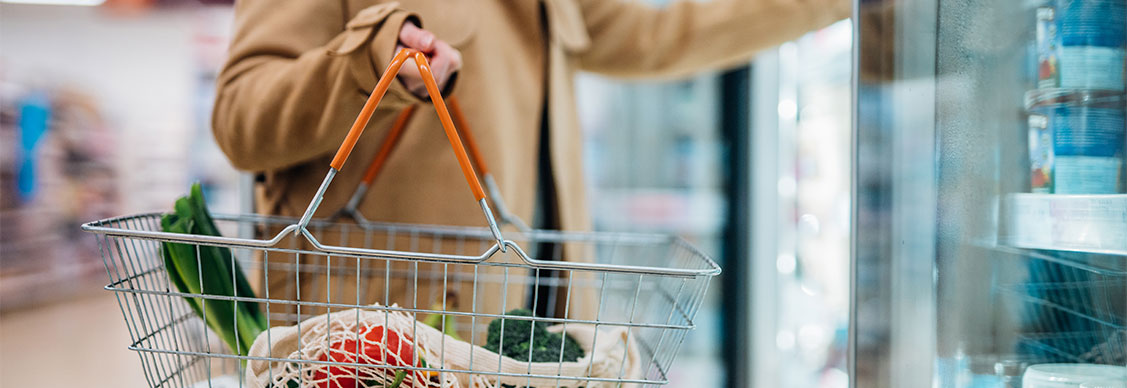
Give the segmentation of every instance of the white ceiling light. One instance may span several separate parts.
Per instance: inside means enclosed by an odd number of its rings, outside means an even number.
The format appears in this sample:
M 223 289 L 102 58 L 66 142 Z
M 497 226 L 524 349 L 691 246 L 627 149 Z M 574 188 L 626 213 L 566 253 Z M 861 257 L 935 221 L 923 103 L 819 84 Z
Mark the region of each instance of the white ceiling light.
M 18 4 L 30 4 L 53 5 L 62 5 L 85 6 L 95 6 L 103 4 L 106 0 L 0 0 L 1 3 Z

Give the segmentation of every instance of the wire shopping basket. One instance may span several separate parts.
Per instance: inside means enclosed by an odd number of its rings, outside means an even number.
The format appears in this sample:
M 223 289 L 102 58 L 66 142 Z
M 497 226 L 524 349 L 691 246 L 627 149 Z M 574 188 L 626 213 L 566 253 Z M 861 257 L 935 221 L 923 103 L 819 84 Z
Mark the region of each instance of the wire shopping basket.
M 577 387 L 663 385 L 681 342 L 690 331 L 711 279 L 721 271 L 715 262 L 683 239 L 667 235 L 563 232 L 531 229 L 506 210 L 454 100 L 452 120 L 423 54 L 407 49 L 400 51 L 378 83 L 337 154 L 324 181 L 301 218 L 248 215 L 215 215 L 214 222 L 229 237 L 164 232 L 161 225 L 162 213 L 137 214 L 83 224 L 83 229 L 97 234 L 111 283 L 105 287 L 116 295 L 132 341 L 128 348 L 137 352 L 150 387 L 218 386 L 215 378 L 237 372 L 236 386 L 267 387 Z M 489 227 L 461 227 L 371 222 L 355 210 L 415 108 L 410 108 L 398 118 L 352 199 L 342 211 L 324 220 L 312 217 L 336 173 L 340 170 L 390 83 L 403 65 L 414 59 L 467 181 Z M 182 291 L 170 279 L 161 248 L 169 244 L 192 247 L 197 265 L 208 259 L 200 250 L 229 249 L 230 268 L 244 268 L 256 293 L 227 295 Z M 191 300 L 253 305 L 264 313 L 270 327 L 248 343 L 250 348 L 225 345 L 197 314 Z M 495 205 L 502 223 L 513 224 L 515 230 L 502 233 L 489 202 Z M 479 171 L 486 182 L 484 189 L 478 178 Z

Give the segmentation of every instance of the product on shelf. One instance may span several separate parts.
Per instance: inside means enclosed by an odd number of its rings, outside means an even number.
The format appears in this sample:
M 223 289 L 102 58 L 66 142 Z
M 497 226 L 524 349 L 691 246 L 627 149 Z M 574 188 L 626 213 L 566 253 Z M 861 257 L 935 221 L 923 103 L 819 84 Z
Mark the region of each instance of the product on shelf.
M 1080 388 L 1127 388 L 1127 380 L 1121 380 L 1107 379 L 1105 380 L 1087 382 L 1079 385 Z
M 1022 248 L 1055 250 L 1127 252 L 1127 195 L 1054 195 L 1022 193 L 1015 193 L 1004 196 L 1002 206 L 1004 214 L 1002 218 L 1005 232 L 1001 240 L 1006 244 Z M 1127 278 L 1120 280 L 1127 282 Z
M 1029 92 L 1026 96 L 1026 106 L 1029 113 L 1029 143 L 1032 174 L 1032 188 L 1034 193 L 1080 194 L 1111 194 L 1127 192 L 1125 181 L 1125 156 L 1127 152 L 1124 100 L 1124 93 L 1109 91 L 1073 89 L 1042 89 Z
M 1127 2 L 1120 0 L 1054 0 L 1037 9 L 1038 88 L 1080 88 L 1124 90 L 1127 65 Z
M 1109 380 L 1122 380 L 1127 379 L 1127 367 L 1109 365 L 1087 364 L 1040 364 L 1033 365 L 1026 369 L 1023 379 L 1023 388 L 1055 388 L 1078 387 L 1088 384 L 1092 384 Z
M 1053 185 L 1053 142 L 1052 133 L 1049 129 L 1047 116 L 1033 114 L 1028 117 L 1029 135 L 1029 149 L 1030 163 L 1032 172 L 1031 181 L 1032 193 L 1051 193 Z

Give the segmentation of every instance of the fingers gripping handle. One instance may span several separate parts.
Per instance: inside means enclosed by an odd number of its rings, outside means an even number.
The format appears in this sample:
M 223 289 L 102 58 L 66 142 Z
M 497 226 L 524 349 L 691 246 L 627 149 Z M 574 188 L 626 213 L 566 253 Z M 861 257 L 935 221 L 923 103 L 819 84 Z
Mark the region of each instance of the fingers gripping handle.
M 334 169 L 339 171 L 342 167 L 371 118 L 376 108 L 405 62 L 409 59 L 413 59 L 418 67 L 429 95 L 431 98 L 447 137 L 454 151 L 464 176 L 471 189 L 476 200 L 480 201 L 485 199 L 485 193 L 471 163 L 448 111 L 424 53 L 409 49 L 404 49 L 399 51 L 377 84 L 375 89 L 364 106 L 330 165 Z

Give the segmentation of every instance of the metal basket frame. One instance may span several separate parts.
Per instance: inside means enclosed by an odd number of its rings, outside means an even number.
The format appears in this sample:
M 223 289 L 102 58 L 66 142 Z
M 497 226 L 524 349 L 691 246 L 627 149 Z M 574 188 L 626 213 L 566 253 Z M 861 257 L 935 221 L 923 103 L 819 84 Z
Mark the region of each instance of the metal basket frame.
M 658 235 L 611 233 L 572 233 L 544 231 L 512 235 L 515 239 L 532 242 L 547 241 L 601 245 L 612 262 L 626 261 L 632 247 L 666 248 L 671 255 L 665 261 L 681 267 L 673 268 L 547 261 L 515 262 L 489 259 L 524 255 L 518 249 L 504 255 L 493 245 L 485 251 L 492 255 L 483 260 L 465 261 L 466 256 L 375 249 L 365 255 L 341 255 L 314 249 L 293 248 L 284 246 L 283 239 L 266 240 L 185 235 L 158 231 L 160 212 L 101 220 L 84 225 L 84 229 L 98 234 L 110 284 L 104 288 L 116 294 L 133 341 L 128 348 L 141 353 L 147 375 L 153 375 L 152 386 L 165 386 L 204 359 L 252 359 L 277 362 L 294 362 L 361 367 L 365 365 L 280 358 L 238 356 L 207 339 L 214 339 L 181 299 L 186 297 L 262 303 L 271 321 L 298 322 L 303 319 L 301 309 L 332 311 L 357 308 L 378 311 L 398 311 L 413 315 L 438 313 L 471 321 L 472 342 L 481 339 L 477 325 L 497 318 L 538 321 L 552 325 L 585 324 L 601 327 L 625 327 L 636 334 L 634 341 L 646 356 L 645 379 L 605 379 L 580 376 L 558 376 L 562 380 L 572 379 L 661 386 L 669 381 L 665 375 L 684 336 L 696 327 L 693 321 L 711 279 L 720 269 L 712 260 L 681 238 Z M 395 307 L 373 307 L 364 303 L 345 303 L 272 297 L 268 287 L 264 297 L 229 297 L 178 292 L 168 282 L 160 255 L 159 243 L 173 242 L 230 247 L 244 268 L 264 268 L 264 276 L 269 276 L 270 256 L 316 255 L 338 262 L 355 261 L 386 269 L 385 278 L 410 278 L 414 280 L 414 305 Z M 442 272 L 420 270 L 420 264 L 502 268 L 506 270 L 588 272 L 597 278 L 583 284 L 573 276 L 566 276 L 565 306 L 571 298 L 571 290 L 589 286 L 599 290 L 596 319 L 542 317 L 530 318 L 507 315 L 502 312 L 435 310 L 419 305 L 419 279 L 441 279 L 443 283 L 460 281 L 451 270 Z M 492 236 L 488 229 L 416 225 L 331 223 L 315 220 L 307 229 L 353 228 L 366 231 L 410 235 L 416 240 L 440 236 L 466 240 L 466 247 L 485 244 Z M 293 218 L 277 217 L 216 215 L 217 222 L 261 226 L 294 222 Z M 661 311 L 649 311 L 647 317 L 638 313 L 641 290 L 652 291 L 668 307 Z M 333 267 L 295 263 L 291 267 L 295 276 L 331 273 Z M 621 298 L 627 314 L 607 318 L 608 290 Z M 513 374 L 448 369 L 402 367 L 427 371 L 509 376 Z M 413 263 L 414 269 L 401 274 L 387 270 L 392 262 Z M 472 305 L 478 305 L 478 286 L 488 282 L 475 269 Z M 506 278 L 506 282 L 543 284 L 541 277 L 524 275 L 524 280 Z M 195 377 L 210 379 L 211 361 L 206 368 L 196 368 Z M 297 316 L 278 312 L 279 306 L 299 306 Z M 179 340 L 194 331 L 204 341 L 189 343 Z M 258 251 L 267 257 L 257 263 L 252 257 Z M 564 281 L 558 276 L 550 286 L 559 287 Z M 535 293 L 532 304 L 542 303 Z M 531 375 L 542 378 L 557 376 Z
M 128 348 L 138 352 L 151 387 L 185 386 L 204 378 L 210 387 L 216 362 L 237 370 L 236 360 L 368 368 L 373 365 L 277 357 L 241 356 L 213 342 L 203 322 L 194 315 L 182 298 L 214 299 L 260 303 L 272 322 L 301 323 L 303 308 L 333 314 L 333 310 L 359 309 L 410 314 L 444 314 L 443 319 L 470 320 L 470 343 L 479 344 L 480 325 L 492 319 L 533 321 L 556 325 L 594 325 L 597 337 L 600 327 L 625 327 L 627 343 L 636 345 L 644 361 L 642 378 L 606 377 L 520 374 L 479 370 L 438 367 L 394 367 L 398 369 L 506 377 L 548 378 L 593 383 L 660 385 L 668 383 L 667 372 L 685 335 L 696 327 L 693 321 L 711 279 L 722 271 L 713 260 L 681 238 L 663 235 L 532 230 L 505 209 L 498 195 L 491 199 L 502 212 L 502 220 L 517 227 L 517 232 L 503 236 L 427 65 L 425 56 L 412 50 L 402 50 L 384 74 L 330 168 L 329 173 L 301 218 L 248 215 L 216 215 L 215 219 L 241 235 L 273 236 L 268 238 L 206 236 L 161 232 L 159 212 L 105 219 L 82 225 L 83 230 L 97 234 L 110 283 L 104 289 L 114 292 L 133 341 Z M 340 213 L 324 220 L 312 218 L 335 174 L 340 169 L 394 75 L 408 58 L 416 60 L 448 137 L 489 226 L 482 228 L 368 222 L 355 209 L 371 181 L 367 177 L 343 213 L 356 222 L 335 223 Z M 194 244 L 198 261 L 200 245 L 231 248 L 232 260 L 262 271 L 264 297 L 211 295 L 177 292 L 170 284 L 161 256 L 160 243 Z M 478 311 L 479 287 L 500 279 L 479 277 L 483 271 L 502 271 L 502 307 L 506 306 L 511 282 L 531 286 L 532 307 L 539 306 L 541 289 L 551 292 L 553 306 L 559 301 L 559 290 L 565 290 L 563 317 L 530 317 Z M 383 265 L 384 305 L 375 307 L 360 297 L 363 265 Z M 353 303 L 335 302 L 332 297 L 334 259 L 339 267 L 351 270 L 346 262 L 355 263 L 356 294 Z M 472 269 L 472 307 L 468 313 L 446 306 L 452 265 L 457 283 L 465 284 Z M 442 309 L 419 307 L 420 265 L 432 268 L 424 277 L 434 283 L 441 277 Z M 574 290 L 599 291 L 594 319 L 569 317 Z M 279 269 L 293 275 L 297 298 L 270 296 L 270 273 Z M 301 273 L 325 276 L 325 301 L 301 299 Z M 397 278 L 413 279 L 411 306 L 391 305 L 389 284 Z M 559 249 L 585 253 L 579 261 L 561 261 Z M 548 260 L 543 252 L 529 254 L 523 247 L 556 246 Z M 323 232 L 340 228 L 341 244 L 329 244 Z M 361 247 L 346 241 L 354 233 L 363 233 L 366 241 Z M 293 255 L 293 263 L 272 263 L 270 255 Z M 464 131 L 480 168 L 485 169 L 468 133 Z M 301 255 L 324 261 L 324 265 L 303 264 Z M 390 245 L 377 250 L 370 242 L 381 237 Z M 394 243 L 406 237 L 410 249 L 396 249 Z M 495 194 L 497 185 L 487 173 L 486 186 Z M 296 308 L 296 316 L 271 310 Z M 410 266 L 392 273 L 393 262 Z M 418 245 L 423 241 L 432 241 L 430 252 Z M 442 246 L 443 241 L 457 241 L 457 247 Z

